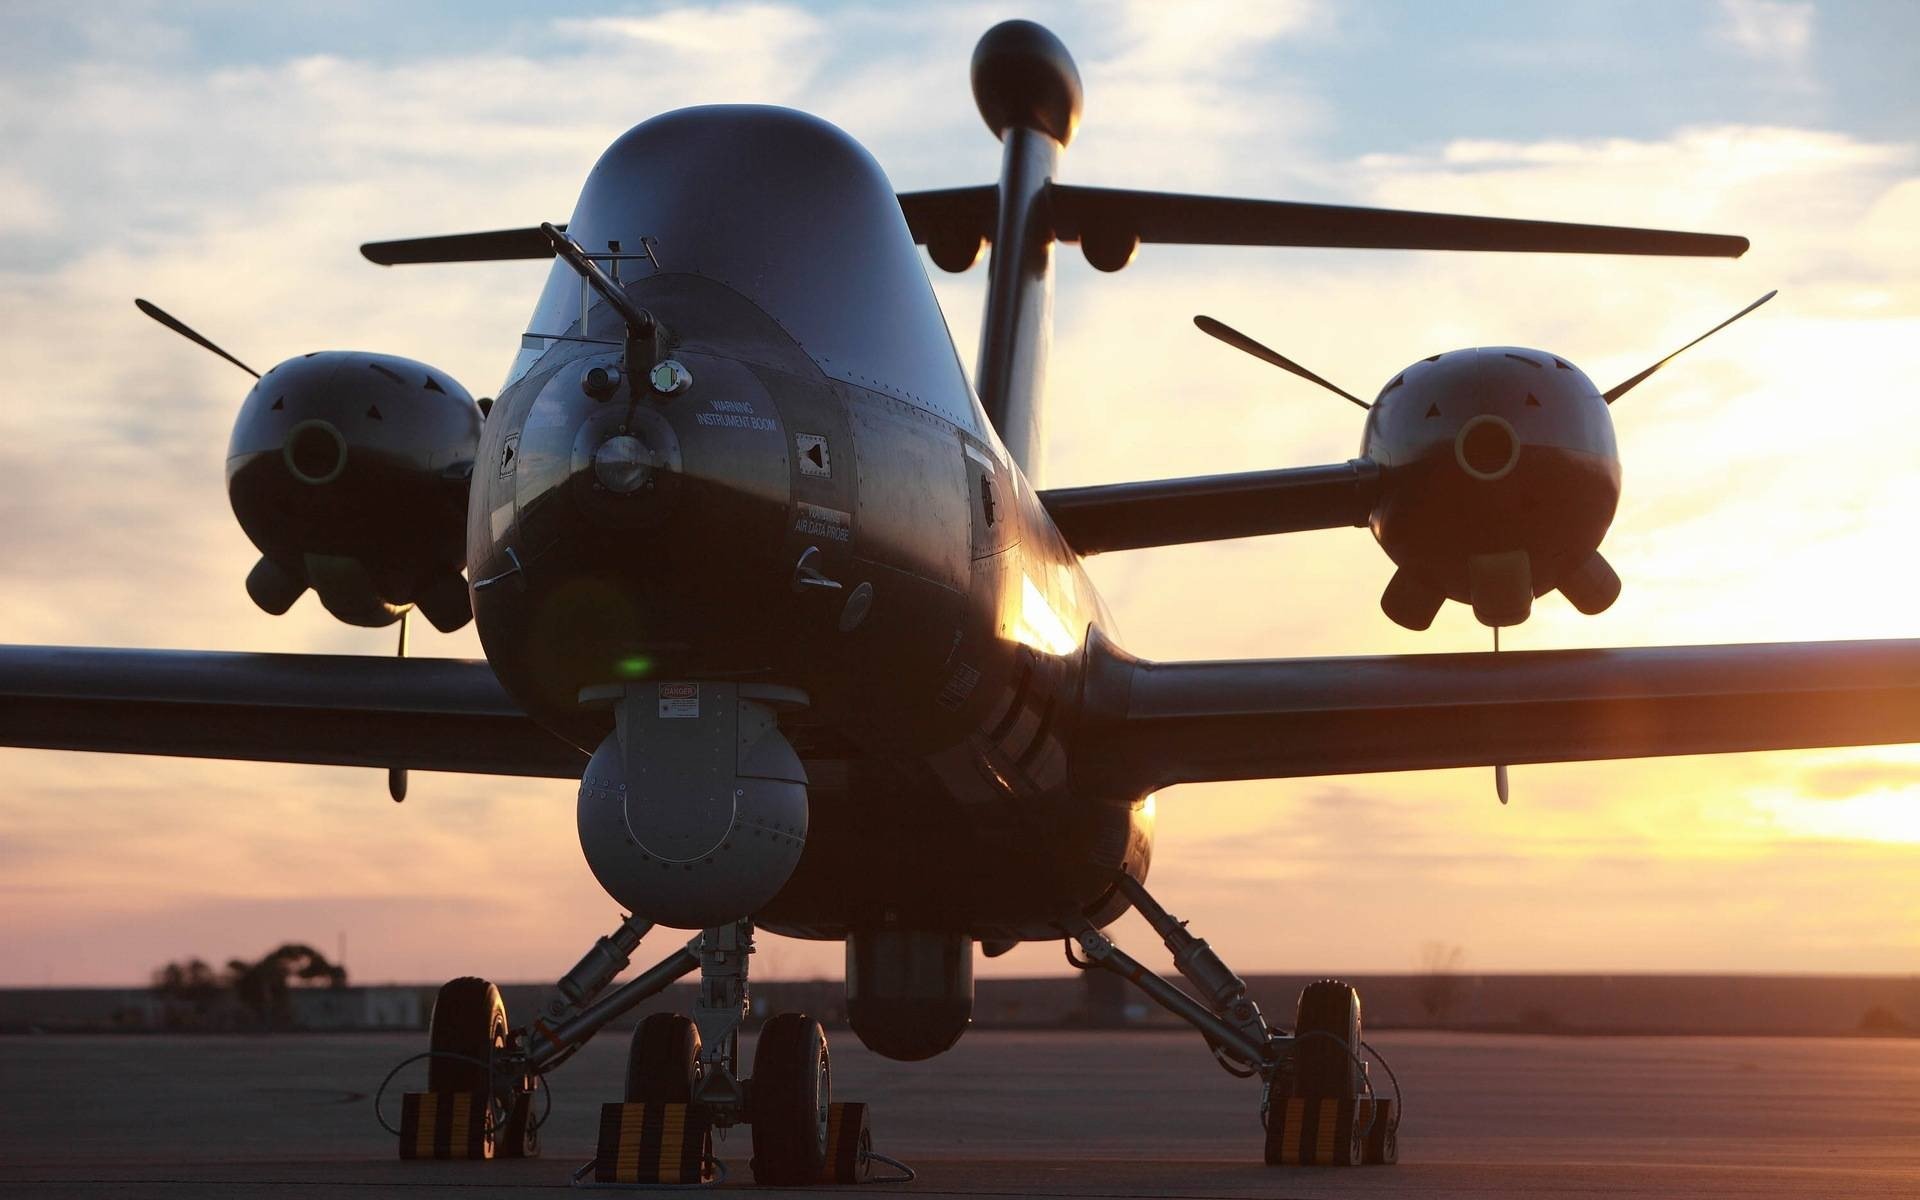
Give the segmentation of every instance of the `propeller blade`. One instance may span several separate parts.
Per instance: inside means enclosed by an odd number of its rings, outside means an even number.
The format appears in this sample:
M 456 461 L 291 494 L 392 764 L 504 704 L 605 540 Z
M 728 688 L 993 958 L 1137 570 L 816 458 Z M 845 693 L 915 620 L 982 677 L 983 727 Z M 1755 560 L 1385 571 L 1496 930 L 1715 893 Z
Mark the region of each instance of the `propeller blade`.
M 404 802 L 408 791 L 409 777 L 408 768 L 394 767 L 388 769 L 388 787 L 390 798 L 396 803 Z M 399 623 L 397 650 L 397 658 L 407 658 L 409 634 L 409 620 L 412 608 L 402 610 Z
M 1225 324 L 1205 315 L 1196 315 L 1193 322 L 1200 330 L 1250 355 L 1322 387 L 1346 399 L 1364 410 L 1371 409 L 1369 404 L 1259 342 Z
M 1498 764 L 1494 767 L 1496 794 L 1501 805 L 1508 805 L 1510 798 L 1510 782 L 1507 764 Z M 1500 651 L 1500 626 L 1493 627 L 1493 652 L 1497 655 Z
M 261 378 L 259 373 L 208 339 L 157 306 L 144 299 L 136 298 L 134 302 L 139 310 L 169 329 L 226 360 L 256 378 Z
M 1693 340 L 1632 377 L 1603 393 L 1604 400 L 1610 404 L 1650 376 L 1677 356 L 1750 313 L 1776 296 L 1777 289 L 1767 293 L 1740 311 Z

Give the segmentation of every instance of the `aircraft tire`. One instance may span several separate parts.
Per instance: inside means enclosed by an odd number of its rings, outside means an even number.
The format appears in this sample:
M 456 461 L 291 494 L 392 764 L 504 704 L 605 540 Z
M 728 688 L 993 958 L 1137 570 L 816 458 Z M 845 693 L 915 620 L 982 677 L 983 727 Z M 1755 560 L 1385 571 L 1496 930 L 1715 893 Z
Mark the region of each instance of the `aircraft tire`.
M 491 1081 L 488 1069 L 462 1059 L 436 1056 L 450 1054 L 490 1063 L 493 1051 L 505 1048 L 508 1028 L 505 1004 L 497 988 L 490 981 L 475 977 L 461 977 L 444 984 L 436 998 L 429 1025 L 430 1049 L 437 1054 L 428 1060 L 428 1090 L 432 1092 L 491 1092 Z
M 1291 1092 L 1301 1097 L 1351 1099 L 1361 1094 L 1354 1061 L 1360 1038 L 1361 1007 L 1357 991 L 1347 983 L 1323 979 L 1308 985 L 1301 992 L 1296 1008 L 1295 1035 L 1299 1040 Z
M 624 1099 L 628 1103 L 665 1104 L 691 1104 L 693 1099 L 701 1040 L 697 1027 L 691 1019 L 676 1013 L 655 1013 L 647 1016 L 635 1029 L 628 1053 Z
M 491 1069 L 478 1064 L 492 1062 L 494 1052 L 506 1048 L 509 1028 L 504 1002 L 496 985 L 479 977 L 461 977 L 448 982 L 438 992 L 429 1025 L 429 1047 L 432 1051 L 461 1057 L 433 1057 L 428 1060 L 428 1092 L 480 1093 L 492 1100 L 494 1093 Z M 538 1154 L 537 1124 L 532 1120 L 531 1090 L 523 1086 L 510 1098 L 505 1114 L 498 1114 L 493 1153 L 500 1157 L 532 1157 Z
M 749 1095 L 753 1155 L 751 1164 L 756 1183 L 800 1187 L 822 1182 L 826 1171 L 828 1114 L 831 1101 L 831 1073 L 825 1031 L 819 1022 L 802 1013 L 781 1013 L 769 1019 L 762 1028 L 755 1052 Z

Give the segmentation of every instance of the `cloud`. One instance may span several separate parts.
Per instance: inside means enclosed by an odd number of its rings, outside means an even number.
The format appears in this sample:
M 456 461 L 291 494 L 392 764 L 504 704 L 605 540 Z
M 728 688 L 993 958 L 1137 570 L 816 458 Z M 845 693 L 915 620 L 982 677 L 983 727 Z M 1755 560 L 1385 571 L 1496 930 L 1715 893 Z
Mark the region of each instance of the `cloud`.
M 599 46 L 612 39 L 636 42 L 654 51 L 690 52 L 702 55 L 772 54 L 777 57 L 824 34 L 820 19 L 790 6 L 750 4 L 703 8 L 672 8 L 648 17 L 616 16 L 555 19 L 552 27 L 562 35 Z
M 1824 799 L 1842 799 L 1870 791 L 1920 789 L 1920 763 L 1904 762 L 1862 761 L 1819 768 L 1805 772 L 1799 781 L 1798 790 L 1801 795 Z
M 1721 23 L 1716 32 L 1720 40 L 1755 60 L 1779 66 L 1797 68 L 1804 64 L 1813 47 L 1815 7 L 1812 3 L 1780 2 L 1773 0 L 1720 0 Z
M 1247 179 L 1249 165 L 1283 157 L 1283 150 L 1319 125 L 1323 107 L 1270 52 L 1275 44 L 1323 33 L 1332 24 L 1327 8 L 1302 0 L 1259 5 L 1189 4 L 1176 6 L 1133 0 L 1104 10 L 1114 18 L 1092 31 L 1093 51 L 1080 62 L 1087 95 L 1084 138 L 1070 156 L 1070 177 L 1093 182 L 1199 191 Z
M 1063 247 L 1049 419 L 1053 484 L 1333 462 L 1354 454 L 1360 427 L 1352 408 L 1200 336 L 1189 316 L 1213 312 L 1362 395 L 1423 354 L 1478 342 L 1536 344 L 1568 355 L 1601 381 L 1624 378 L 1776 284 L 1783 297 L 1665 370 L 1616 415 L 1629 482 L 1608 550 L 1627 582 L 1620 606 L 1592 620 L 1546 598 L 1514 648 L 1912 633 L 1908 514 L 1918 509 L 1904 363 L 1920 339 L 1915 146 L 1836 130 L 1731 121 L 1637 137 L 1474 137 L 1387 155 L 1332 140 L 1339 112 L 1289 73 L 1297 55 L 1340 32 L 1323 7 L 1277 6 L 1243 28 L 1219 12 L 1129 6 L 1050 13 L 1087 71 L 1087 122 L 1066 163 L 1072 180 L 1287 196 L 1302 179 L 1346 202 L 1742 231 L 1756 246 L 1740 263 L 1151 247 L 1121 276 L 1098 275 Z M 417 356 L 487 394 L 502 374 L 547 265 L 523 263 L 375 270 L 354 253 L 360 240 L 562 219 L 592 158 L 627 125 L 680 103 L 749 99 L 816 108 L 860 135 L 899 182 L 928 187 L 985 181 L 999 160 L 966 92 L 967 53 L 1000 11 L 733 7 L 561 20 L 526 37 L 403 62 L 301 49 L 207 69 L 105 46 L 0 76 L 0 346 L 11 380 L 0 413 L 0 627 L 9 641 L 388 653 L 388 634 L 338 626 L 307 600 L 277 621 L 254 610 L 239 584 L 254 555 L 226 511 L 220 460 L 243 378 L 134 313 L 129 297 L 146 294 L 258 366 L 313 348 L 356 347 Z M 1514 808 L 1494 805 L 1486 771 L 1179 788 L 1163 797 L 1157 887 L 1240 967 L 1414 968 L 1425 941 L 1464 943 L 1479 970 L 1535 966 L 1871 969 L 1913 952 L 1912 850 L 1797 824 L 1782 798 L 1896 787 L 1867 752 L 1515 769 Z M 296 932 L 326 946 L 341 927 L 372 976 L 554 975 L 614 917 L 579 858 L 565 784 L 422 775 L 407 806 L 388 804 L 377 772 L 7 752 L 0 889 L 21 900 L 0 923 L 0 969 L 20 979 L 128 979 L 166 953 L 252 953 Z M 1131 650 L 1168 658 L 1483 650 L 1488 636 L 1456 605 L 1424 636 L 1391 627 L 1374 606 L 1390 567 L 1364 530 L 1337 531 L 1107 556 L 1092 563 Z M 935 280 L 969 362 L 985 272 Z M 477 655 L 471 632 L 444 638 L 419 628 L 417 653 Z M 1058 948 L 1043 945 L 982 970 L 1055 971 Z M 838 970 L 831 946 L 792 949 L 796 971 Z

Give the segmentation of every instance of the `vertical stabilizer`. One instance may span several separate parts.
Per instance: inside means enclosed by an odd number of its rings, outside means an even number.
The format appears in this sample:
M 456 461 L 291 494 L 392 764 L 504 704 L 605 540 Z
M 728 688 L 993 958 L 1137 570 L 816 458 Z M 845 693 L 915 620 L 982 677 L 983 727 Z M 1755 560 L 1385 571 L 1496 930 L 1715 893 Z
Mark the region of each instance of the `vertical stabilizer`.
M 982 404 L 1007 448 L 1029 479 L 1038 481 L 1042 448 L 1041 407 L 1051 334 L 1054 230 L 1046 198 L 1060 155 L 1073 136 L 1082 107 L 1082 87 L 1075 64 L 1063 44 L 1048 30 L 1030 21 L 1014 20 L 995 25 L 978 42 L 971 65 L 972 87 L 981 115 L 1003 142 L 1003 160 L 976 379 Z

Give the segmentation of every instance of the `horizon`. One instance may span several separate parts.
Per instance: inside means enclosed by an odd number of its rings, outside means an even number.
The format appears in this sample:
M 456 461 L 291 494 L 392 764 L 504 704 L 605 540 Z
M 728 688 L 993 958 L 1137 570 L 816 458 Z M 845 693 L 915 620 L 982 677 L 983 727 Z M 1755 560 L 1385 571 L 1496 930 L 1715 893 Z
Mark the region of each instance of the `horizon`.
M 1626 493 L 1604 548 L 1626 585 L 1615 608 L 1590 619 L 1547 596 L 1504 649 L 1920 636 L 1911 514 L 1920 509 L 1909 361 L 1920 338 L 1919 6 L 1720 0 L 1545 12 L 1514 0 L 1441 10 L 1409 1 L 1169 8 L 1138 2 L 902 9 L 845 4 L 637 5 L 532 16 L 505 4 L 251 8 L 23 5 L 0 52 L 0 343 L 12 375 L 0 417 L 0 630 L 13 642 L 386 655 L 393 633 L 334 624 L 309 597 L 280 619 L 255 610 L 240 585 L 255 556 L 225 500 L 221 449 L 244 390 L 232 368 L 158 330 L 128 302 L 145 295 L 254 365 L 334 345 L 409 354 L 492 396 L 548 270 L 545 262 L 375 268 L 358 258 L 361 241 L 562 221 L 598 151 L 631 124 L 681 104 L 755 100 L 815 111 L 858 137 L 901 190 L 971 185 L 996 176 L 1000 148 L 975 114 L 965 68 L 976 38 L 1003 16 L 1031 15 L 1064 38 L 1086 79 L 1086 113 L 1060 172 L 1065 182 L 1724 232 L 1753 239 L 1740 261 L 1144 246 L 1134 266 L 1108 277 L 1060 245 L 1044 485 L 1061 486 L 1343 461 L 1361 433 L 1350 407 L 1201 336 L 1188 318 L 1212 314 L 1360 394 L 1426 353 L 1471 344 L 1538 345 L 1608 383 L 1639 370 L 1776 286 L 1777 300 L 1681 357 L 1617 406 Z M 1461 974 L 1920 975 L 1920 745 L 1513 768 L 1513 805 L 1500 808 L 1484 769 L 1186 786 L 1160 793 L 1154 894 L 1244 974 L 1418 973 L 1429 944 L 1462 948 Z M 404 806 L 367 770 L 0 750 L 13 784 L 0 799 L 0 986 L 135 986 L 167 961 L 347 939 L 373 975 L 557 977 L 619 916 L 580 858 L 569 783 L 418 773 Z M 1134 654 L 1165 659 L 1485 651 L 1488 634 L 1455 604 L 1424 635 L 1393 627 L 1375 603 L 1391 566 L 1365 531 L 1348 529 L 1097 556 L 1088 565 Z M 759 978 L 838 978 L 841 946 L 761 936 Z M 986 270 L 952 276 L 927 266 L 964 362 L 971 371 Z M 1060 949 L 1045 942 L 976 963 L 981 976 L 1053 977 Z M 478 638 L 414 624 L 413 654 L 478 657 Z M 1130 915 L 1114 935 L 1149 966 L 1166 967 L 1152 932 Z M 661 930 L 635 956 L 642 963 L 680 935 Z

